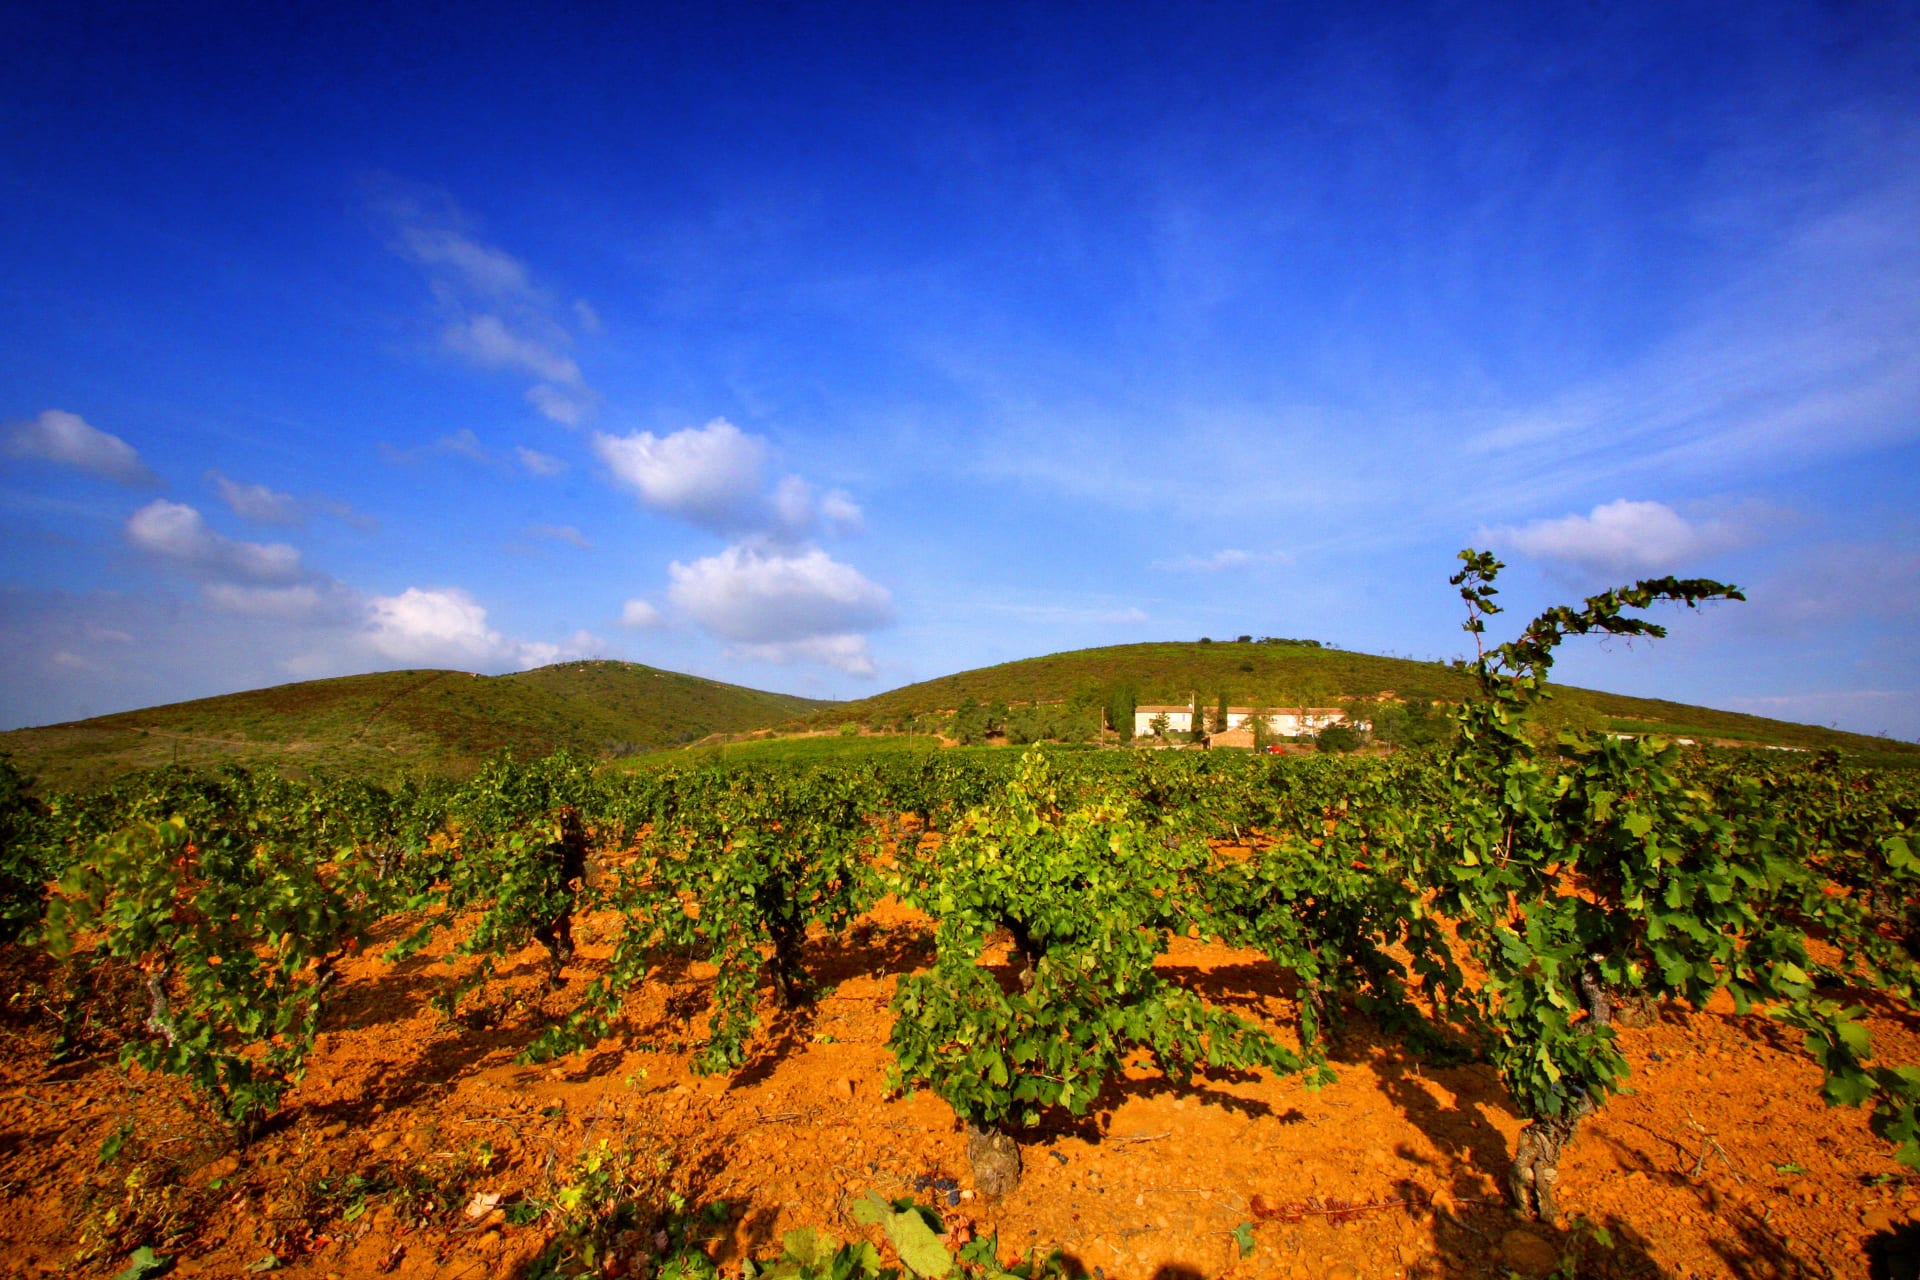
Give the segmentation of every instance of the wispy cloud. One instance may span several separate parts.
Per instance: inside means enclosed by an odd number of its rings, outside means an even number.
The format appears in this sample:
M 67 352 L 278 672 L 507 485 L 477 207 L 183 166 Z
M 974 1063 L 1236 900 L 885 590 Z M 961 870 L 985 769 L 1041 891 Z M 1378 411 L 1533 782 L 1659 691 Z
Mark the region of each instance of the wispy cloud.
M 1464 441 L 1468 453 L 1540 494 L 1635 474 L 1727 476 L 1731 472 L 1847 453 L 1920 436 L 1920 297 L 1910 285 L 1920 274 L 1920 242 L 1912 212 L 1920 202 L 1920 140 L 1911 134 L 1875 153 L 1876 181 L 1834 195 L 1805 215 L 1744 271 L 1704 294 L 1668 336 L 1639 358 L 1516 412 Z
M 275 490 L 265 484 L 236 482 L 216 470 L 209 470 L 206 474 L 223 502 L 239 517 L 252 523 L 276 526 L 296 527 L 304 524 L 312 514 L 326 515 L 360 530 L 369 530 L 378 526 L 377 519 L 355 509 L 348 503 L 321 495 L 301 497 Z
M 29 458 L 67 466 L 133 487 L 155 484 L 156 480 L 135 449 L 118 436 L 94 427 L 78 415 L 58 409 L 46 409 L 31 420 L 7 425 L 2 432 L 5 452 L 14 457 Z
M 568 322 L 589 334 L 600 331 L 599 315 L 583 299 L 564 307 L 550 290 L 538 284 L 523 260 L 479 238 L 470 228 L 470 220 L 442 194 L 388 191 L 376 203 L 389 225 L 391 247 L 426 273 L 434 301 L 442 316 L 441 339 L 445 349 L 480 368 L 520 373 L 534 380 L 524 397 L 542 415 L 565 426 L 576 426 L 591 416 L 600 400 L 570 352 L 575 339 Z
M 457 457 L 488 466 L 502 465 L 482 444 L 472 430 L 464 428 L 440 437 L 429 444 L 402 449 L 382 440 L 377 447 L 384 460 L 396 465 L 410 465 L 432 457 Z
M 877 673 L 866 637 L 858 634 L 831 634 L 773 643 L 742 643 L 731 646 L 729 652 L 745 658 L 785 665 L 801 662 L 817 663 L 862 679 L 872 679 Z
M 819 505 L 819 514 L 827 526 L 836 533 L 846 535 L 858 533 L 864 528 L 864 511 L 845 491 L 833 490 L 823 496 Z
M 292 526 L 302 523 L 306 517 L 303 504 L 291 494 L 276 491 L 263 484 L 245 484 L 231 480 L 215 469 L 206 472 L 221 498 L 236 515 L 253 523 Z
M 1284 565 L 1293 563 L 1293 555 L 1283 551 L 1251 552 L 1243 549 L 1227 548 L 1205 555 L 1191 555 L 1153 560 L 1151 568 L 1162 571 L 1214 573 L 1263 565 Z
M 517 459 L 524 468 L 532 474 L 544 477 L 558 476 L 567 470 L 567 464 L 560 459 L 524 446 L 517 446 L 514 451 Z
M 445 330 L 447 346 L 483 367 L 515 369 L 555 383 L 576 384 L 580 379 L 580 368 L 571 358 L 556 350 L 554 344 L 513 330 L 502 318 L 487 313 L 465 317 Z

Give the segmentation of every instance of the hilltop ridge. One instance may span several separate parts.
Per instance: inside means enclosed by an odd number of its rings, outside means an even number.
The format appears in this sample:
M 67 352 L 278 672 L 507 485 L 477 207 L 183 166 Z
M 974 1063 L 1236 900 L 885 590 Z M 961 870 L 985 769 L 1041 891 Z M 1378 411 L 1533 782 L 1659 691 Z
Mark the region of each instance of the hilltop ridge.
M 827 704 L 797 696 L 761 691 L 624 661 L 574 661 L 496 677 L 443 669 L 401 670 L 299 682 L 0 734 L 0 748 L 52 786 L 95 783 L 130 769 L 169 763 L 269 762 L 285 767 L 375 775 L 413 767 L 458 774 L 504 748 L 518 755 L 543 755 L 563 747 L 603 756 L 628 755 L 793 720 Z
M 1282 708 L 1395 698 L 1450 704 L 1471 695 L 1472 676 L 1454 665 L 1358 653 L 1297 641 L 1151 642 L 1068 651 L 958 672 L 850 701 L 826 701 L 758 690 L 612 659 L 573 661 L 497 677 L 429 668 L 306 681 L 0 734 L 0 749 L 50 786 L 92 785 L 132 769 L 168 763 L 252 762 L 371 775 L 416 769 L 460 774 L 501 749 L 534 756 L 564 747 L 611 759 L 767 730 L 802 732 L 856 725 L 884 732 L 920 723 L 963 704 L 1073 703 L 1105 707 L 1116 693 L 1141 704 L 1184 703 L 1197 693 L 1210 706 L 1224 693 L 1234 705 Z M 1920 767 L 1920 746 L 1779 720 L 1561 685 L 1541 713 L 1549 724 L 1624 733 L 1655 732 L 1712 743 L 1840 750 L 1872 762 Z
M 1147 642 L 1067 651 L 946 675 L 849 702 L 826 705 L 810 718 L 823 726 L 853 721 L 881 725 L 918 713 L 953 709 L 965 700 L 1008 703 L 1104 700 L 1107 692 L 1123 685 L 1139 704 L 1185 704 L 1197 693 L 1209 707 L 1224 693 L 1233 705 L 1279 709 L 1381 698 L 1455 704 L 1473 694 L 1471 672 L 1453 664 L 1382 656 L 1326 647 L 1311 641 Z M 1913 756 L 1920 763 L 1920 745 L 1675 702 L 1595 691 L 1557 683 L 1539 715 L 1549 724 L 1625 733 L 1661 733 L 1704 741 Z

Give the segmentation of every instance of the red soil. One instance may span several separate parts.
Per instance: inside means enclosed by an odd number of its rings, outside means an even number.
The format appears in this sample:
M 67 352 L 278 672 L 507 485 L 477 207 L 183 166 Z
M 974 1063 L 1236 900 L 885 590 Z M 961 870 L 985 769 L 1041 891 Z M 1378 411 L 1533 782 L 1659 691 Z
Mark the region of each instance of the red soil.
M 893 979 L 929 960 L 925 922 L 883 907 L 872 930 L 812 942 L 808 959 L 827 992 L 811 1009 L 765 1017 L 750 1065 L 734 1079 L 693 1076 L 686 1046 L 703 1037 L 711 970 L 699 964 L 662 971 L 629 1001 L 620 1036 L 546 1068 L 515 1066 L 512 1055 L 575 994 L 605 950 L 607 921 L 582 921 L 582 953 L 565 993 L 541 994 L 544 952 L 527 951 L 483 1000 L 496 1017 L 443 1021 L 426 1001 L 458 973 L 429 955 L 395 967 L 367 957 L 350 966 L 308 1071 L 270 1133 L 237 1158 L 178 1082 L 116 1067 L 111 1054 L 50 1068 L 51 1026 L 26 1008 L 49 971 L 41 959 L 12 957 L 17 995 L 0 1028 L 0 1273 L 113 1275 L 142 1241 L 176 1257 L 179 1276 L 235 1276 L 272 1251 L 289 1277 L 388 1275 L 414 1280 L 510 1275 L 541 1250 L 553 1228 L 442 1209 L 420 1223 L 396 1216 L 397 1196 L 374 1196 L 351 1222 L 339 1188 L 350 1175 L 418 1176 L 462 1204 L 474 1193 L 545 1198 L 579 1156 L 604 1140 L 669 1170 L 656 1177 L 697 1204 L 725 1200 L 731 1212 L 711 1230 L 713 1251 L 737 1274 L 737 1259 L 776 1252 L 782 1231 L 812 1224 L 843 1238 L 879 1234 L 850 1220 L 847 1205 L 869 1189 L 904 1196 L 929 1174 L 970 1186 L 962 1131 L 935 1096 L 889 1097 L 884 1084 Z M 1054 1245 L 1108 1277 L 1466 1277 L 1551 1268 L 1564 1256 L 1585 1276 L 1868 1276 L 1870 1252 L 1920 1240 L 1920 1181 L 1896 1164 L 1861 1112 L 1829 1109 L 1818 1098 L 1819 1071 L 1780 1027 L 1718 1007 L 1623 1033 L 1633 1088 L 1583 1125 L 1561 1168 L 1562 1221 L 1550 1227 L 1518 1222 L 1502 1206 L 1500 1188 L 1519 1123 L 1486 1065 L 1426 1066 L 1402 1045 L 1355 1028 L 1333 1058 L 1339 1082 L 1314 1093 L 1292 1078 L 1201 1079 L 1183 1090 L 1142 1069 L 1107 1092 L 1093 1115 L 1026 1135 L 1022 1185 L 999 1204 L 971 1195 L 942 1211 L 961 1232 L 997 1232 L 1004 1256 Z M 1294 1013 L 1278 975 L 1258 955 L 1180 940 L 1163 963 L 1175 978 L 1286 1033 Z M 1883 1061 L 1920 1062 L 1915 1026 L 1883 1014 L 1871 1023 Z M 102 1163 L 101 1145 L 131 1119 L 120 1154 Z M 1250 1221 L 1254 1251 L 1243 1258 L 1233 1232 Z

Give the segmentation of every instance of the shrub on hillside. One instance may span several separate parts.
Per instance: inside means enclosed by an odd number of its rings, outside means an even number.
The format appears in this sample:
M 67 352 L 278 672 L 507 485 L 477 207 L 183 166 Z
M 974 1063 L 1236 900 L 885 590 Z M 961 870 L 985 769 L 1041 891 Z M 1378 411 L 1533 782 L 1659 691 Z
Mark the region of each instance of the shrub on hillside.
M 1317 748 L 1323 752 L 1342 753 L 1354 751 L 1362 745 L 1363 740 L 1359 732 L 1344 724 L 1332 724 L 1321 730 L 1316 739 Z
M 47 882 L 57 874 L 46 833 L 46 808 L 33 793 L 33 779 L 15 767 L 9 758 L 0 754 L 0 942 L 12 942 L 41 918 L 45 907 Z

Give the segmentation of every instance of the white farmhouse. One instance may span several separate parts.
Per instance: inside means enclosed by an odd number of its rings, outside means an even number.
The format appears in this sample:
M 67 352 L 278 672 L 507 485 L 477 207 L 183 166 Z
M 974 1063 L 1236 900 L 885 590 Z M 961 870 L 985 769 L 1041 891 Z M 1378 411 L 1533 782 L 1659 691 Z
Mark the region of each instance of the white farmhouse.
M 1266 731 L 1276 737 L 1298 737 L 1314 735 L 1330 725 L 1347 721 L 1345 709 L 1335 707 L 1313 707 L 1265 711 Z M 1135 708 L 1134 737 L 1151 737 L 1153 720 L 1164 714 L 1168 732 L 1189 733 L 1192 727 L 1192 707 L 1188 705 L 1161 706 L 1143 705 Z M 1245 727 L 1250 729 L 1254 718 L 1262 715 L 1261 709 L 1252 707 L 1228 707 L 1226 728 L 1230 731 Z M 1211 714 L 1211 708 L 1202 708 L 1206 714 Z
M 1153 723 L 1158 717 L 1165 716 L 1166 728 L 1169 732 L 1187 733 L 1191 731 L 1192 711 L 1191 706 L 1140 705 L 1135 707 L 1134 736 L 1139 737 L 1151 736 L 1153 732 Z

